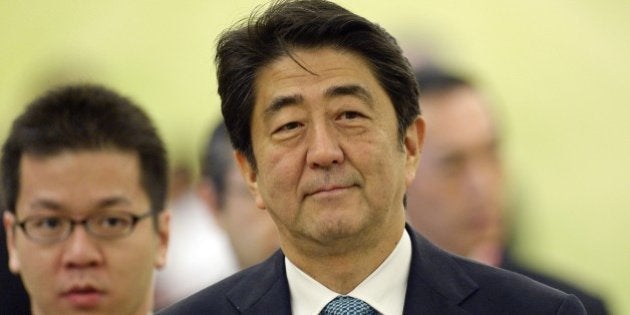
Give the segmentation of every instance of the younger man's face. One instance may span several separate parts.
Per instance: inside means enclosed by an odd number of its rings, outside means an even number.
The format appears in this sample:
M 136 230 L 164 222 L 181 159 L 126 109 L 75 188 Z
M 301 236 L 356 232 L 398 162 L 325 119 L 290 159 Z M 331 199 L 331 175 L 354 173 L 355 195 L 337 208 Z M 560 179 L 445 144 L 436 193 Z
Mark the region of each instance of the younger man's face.
M 15 215 L 5 211 L 4 222 L 7 233 L 10 269 L 14 272 L 19 273 L 31 298 L 31 306 L 34 314 L 148 314 L 152 307 L 152 289 L 154 268 L 163 266 L 168 238 L 168 213 L 162 212 L 158 217 L 158 232 L 154 228 L 151 215 L 139 220 L 128 235 L 110 239 L 103 239 L 89 233 L 84 225 L 75 225 L 67 239 L 48 242 L 37 241 L 28 237 L 20 227 L 14 227 L 13 223 L 36 217 L 49 219 L 37 221 L 40 229 L 53 230 L 57 226 L 58 218 L 64 217 L 79 221 L 101 214 L 128 213 L 137 216 L 150 212 L 150 203 L 147 194 L 141 185 L 140 165 L 137 154 L 114 150 L 97 150 L 93 151 L 67 151 L 51 156 L 41 157 L 28 154 L 23 155 L 20 162 L 20 183 Z M 121 223 L 115 220 L 104 220 L 98 223 L 102 227 L 110 228 Z

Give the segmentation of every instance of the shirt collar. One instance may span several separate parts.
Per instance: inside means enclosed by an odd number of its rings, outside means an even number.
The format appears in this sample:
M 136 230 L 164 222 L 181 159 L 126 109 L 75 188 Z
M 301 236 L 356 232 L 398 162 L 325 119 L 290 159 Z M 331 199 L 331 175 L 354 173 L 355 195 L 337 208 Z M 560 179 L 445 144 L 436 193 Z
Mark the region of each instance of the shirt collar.
M 347 295 L 360 299 L 369 304 L 381 314 L 402 314 L 403 310 L 408 277 L 411 261 L 412 251 L 410 238 L 405 228 L 398 243 L 394 249 L 382 264 Z M 285 256 L 285 267 L 291 296 L 292 314 L 297 315 L 308 315 L 319 314 L 325 305 L 340 294 L 327 288 L 302 271 Z

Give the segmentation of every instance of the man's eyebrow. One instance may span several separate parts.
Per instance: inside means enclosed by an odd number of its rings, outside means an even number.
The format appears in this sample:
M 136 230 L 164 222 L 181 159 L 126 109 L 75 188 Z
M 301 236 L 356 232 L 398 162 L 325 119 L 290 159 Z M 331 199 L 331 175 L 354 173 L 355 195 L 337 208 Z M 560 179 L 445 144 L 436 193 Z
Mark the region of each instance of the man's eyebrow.
M 38 199 L 31 204 L 31 209 L 43 209 L 55 211 L 63 211 L 67 210 L 62 204 L 50 199 Z M 112 196 L 103 199 L 99 201 L 95 204 L 96 208 L 105 208 L 117 206 L 122 205 L 131 205 L 132 203 L 128 198 L 121 196 Z
M 31 203 L 30 207 L 33 209 L 44 209 L 48 210 L 59 211 L 63 210 L 64 207 L 59 203 L 55 201 L 47 199 L 38 199 Z
M 104 208 L 122 205 L 131 205 L 132 203 L 128 198 L 121 196 L 111 196 L 99 201 L 97 204 L 98 209 L 99 208 Z
M 352 84 L 347 85 L 334 86 L 327 89 L 324 93 L 325 98 L 332 98 L 342 96 L 354 96 L 359 98 L 371 107 L 373 106 L 373 99 L 371 94 L 363 86 Z M 300 105 L 304 100 L 302 95 L 298 94 L 293 95 L 281 96 L 273 99 L 268 107 L 264 110 L 263 115 L 264 119 L 267 120 L 274 114 L 281 110 L 281 109 L 290 106 Z
M 369 91 L 360 85 L 350 84 L 351 85 L 334 86 L 327 89 L 324 94 L 326 98 L 332 98 L 340 96 L 352 96 L 357 97 L 364 101 L 368 105 L 371 107 L 373 106 L 373 99 L 372 95 L 368 92 Z
M 283 108 L 290 106 L 294 106 L 303 103 L 303 96 L 299 94 L 294 95 L 282 96 L 276 98 L 272 100 L 269 106 L 264 110 L 263 115 L 263 119 L 267 120 L 274 114 L 281 110 Z

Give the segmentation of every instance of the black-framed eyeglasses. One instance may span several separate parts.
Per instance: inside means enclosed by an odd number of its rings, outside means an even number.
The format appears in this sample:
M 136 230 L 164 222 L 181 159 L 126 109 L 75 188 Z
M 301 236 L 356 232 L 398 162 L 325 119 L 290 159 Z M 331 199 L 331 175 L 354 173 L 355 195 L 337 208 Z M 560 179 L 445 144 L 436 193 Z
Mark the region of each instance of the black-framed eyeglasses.
M 15 226 L 19 226 L 24 232 L 27 237 L 35 242 L 48 244 L 62 241 L 69 237 L 76 225 L 82 225 L 90 235 L 103 239 L 114 239 L 126 236 L 132 233 L 133 229 L 139 221 L 150 216 L 153 212 L 149 211 L 143 214 L 137 215 L 126 212 L 107 212 L 94 214 L 82 220 L 75 220 L 66 216 L 58 215 L 40 215 L 29 217 L 19 222 L 15 222 Z

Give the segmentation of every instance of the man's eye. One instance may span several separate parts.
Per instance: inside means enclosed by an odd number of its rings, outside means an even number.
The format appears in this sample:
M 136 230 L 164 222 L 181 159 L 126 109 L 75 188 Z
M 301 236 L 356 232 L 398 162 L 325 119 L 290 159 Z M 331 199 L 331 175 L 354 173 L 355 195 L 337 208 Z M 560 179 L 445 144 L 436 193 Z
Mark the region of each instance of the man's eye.
M 342 113 L 340 118 L 345 119 L 353 119 L 360 118 L 362 115 L 360 113 L 353 111 L 347 111 Z
M 115 226 L 123 224 L 123 222 L 120 218 L 110 217 L 112 218 L 107 218 L 103 221 L 103 225 L 110 226 Z
M 300 127 L 301 125 L 301 123 L 297 122 L 291 122 L 281 126 L 281 127 L 277 129 L 277 132 L 288 131 L 294 130 Z
M 94 219 L 95 220 L 90 223 L 93 228 L 101 230 L 116 230 L 125 229 L 132 224 L 132 218 L 128 216 L 122 215 L 112 214 L 114 215 L 104 215 Z
M 32 222 L 32 226 L 38 229 L 45 229 L 52 230 L 60 228 L 63 222 L 64 221 L 60 218 L 56 217 L 48 217 L 44 218 L 41 218 L 37 219 Z
M 100 225 L 103 227 L 115 228 L 118 227 L 126 226 L 130 224 L 130 220 L 126 218 L 114 216 L 109 216 L 111 217 L 105 217 L 101 219 Z

